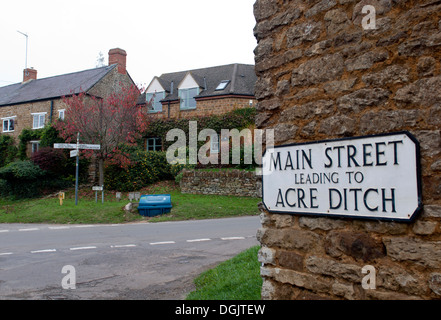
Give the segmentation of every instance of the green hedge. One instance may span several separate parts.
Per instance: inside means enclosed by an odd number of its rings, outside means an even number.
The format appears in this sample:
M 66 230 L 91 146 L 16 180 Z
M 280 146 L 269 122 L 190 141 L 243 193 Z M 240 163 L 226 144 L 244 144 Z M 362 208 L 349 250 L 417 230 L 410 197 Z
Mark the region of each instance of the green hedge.
M 166 156 L 166 152 L 149 152 L 141 150 L 137 150 L 130 155 L 131 165 L 126 169 L 118 165 L 108 165 L 105 169 L 105 190 L 116 190 L 124 192 L 137 191 L 144 187 L 159 181 L 168 180 L 173 180 L 185 166 L 177 164 L 172 165 L 167 162 Z
M 7 135 L 0 135 L 0 167 L 6 166 L 8 164 L 14 161 L 14 160 L 17 155 L 18 150 L 16 146 L 14 144 L 14 140 L 11 136 Z
M 0 169 L 0 196 L 5 197 L 9 197 L 18 199 L 38 197 L 47 189 L 57 189 L 66 187 L 69 183 L 67 181 L 60 179 L 54 179 L 53 176 L 30 161 L 20 161 L 22 160 L 11 163 Z

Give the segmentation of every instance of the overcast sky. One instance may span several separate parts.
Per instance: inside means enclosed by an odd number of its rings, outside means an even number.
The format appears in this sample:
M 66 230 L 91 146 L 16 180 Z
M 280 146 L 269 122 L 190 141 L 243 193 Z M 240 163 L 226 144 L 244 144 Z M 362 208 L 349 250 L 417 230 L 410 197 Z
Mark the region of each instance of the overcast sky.
M 119 0 L 78 0 L 74 1 L 58 0 L 14 0 L 1 3 L 0 36 L 0 86 L 4 86 L 22 81 L 25 65 L 26 37 L 16 31 L 27 33 L 29 37 L 28 50 L 28 67 L 32 67 L 38 71 L 38 78 L 42 78 L 94 68 L 100 52 L 104 55 L 106 66 L 108 62 L 108 50 L 119 47 L 127 51 L 127 70 L 137 84 L 148 85 L 153 77 L 165 73 L 235 63 L 255 64 L 253 51 L 257 44 L 253 34 L 255 23 L 253 12 L 254 0 Z

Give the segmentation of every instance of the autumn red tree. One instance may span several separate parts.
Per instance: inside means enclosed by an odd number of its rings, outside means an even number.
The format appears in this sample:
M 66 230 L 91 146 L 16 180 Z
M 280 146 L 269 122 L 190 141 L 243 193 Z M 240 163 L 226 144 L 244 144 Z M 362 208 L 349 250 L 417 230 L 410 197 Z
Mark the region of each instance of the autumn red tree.
M 104 162 L 109 160 L 122 166 L 128 165 L 129 160 L 128 156 L 121 151 L 121 145 L 134 145 L 139 136 L 145 129 L 146 122 L 141 107 L 137 105 L 138 98 L 140 94 L 140 89 L 135 86 L 123 87 L 106 98 L 99 98 L 82 93 L 63 98 L 66 105 L 65 119 L 58 121 L 55 125 L 61 136 L 66 142 L 75 143 L 77 138 L 77 134 L 80 133 L 80 143 L 97 144 L 101 144 L 101 150 L 92 151 L 84 150 L 81 153 L 90 158 L 95 154 L 99 165 L 99 181 L 100 185 L 104 185 Z

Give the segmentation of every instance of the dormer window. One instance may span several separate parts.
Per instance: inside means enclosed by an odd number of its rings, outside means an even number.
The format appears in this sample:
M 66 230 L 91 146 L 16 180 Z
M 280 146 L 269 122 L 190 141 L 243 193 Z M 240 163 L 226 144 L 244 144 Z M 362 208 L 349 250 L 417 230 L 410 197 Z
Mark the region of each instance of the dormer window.
M 225 81 L 221 81 L 217 88 L 214 90 L 219 91 L 225 90 L 225 89 L 228 85 L 230 82 L 230 80 L 223 80 Z
M 163 90 L 162 92 L 148 93 L 146 94 L 146 98 L 147 104 L 151 104 L 151 107 L 152 109 L 148 111 L 150 112 L 162 112 L 162 106 L 161 99 L 162 101 L 165 97 L 165 93 Z
M 179 89 L 179 97 L 181 101 L 180 106 L 180 110 L 196 109 L 196 102 L 195 97 L 200 94 L 199 93 L 199 88 L 192 88 L 188 89 Z

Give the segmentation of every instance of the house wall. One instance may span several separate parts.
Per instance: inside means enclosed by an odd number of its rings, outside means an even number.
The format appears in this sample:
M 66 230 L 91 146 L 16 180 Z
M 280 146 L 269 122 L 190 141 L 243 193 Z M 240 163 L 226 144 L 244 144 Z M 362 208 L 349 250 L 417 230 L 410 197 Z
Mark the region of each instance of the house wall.
M 243 98 L 231 97 L 224 98 L 216 98 L 204 100 L 198 100 L 196 109 L 192 110 L 180 110 L 180 103 L 170 103 L 170 118 L 178 119 L 181 118 L 188 118 L 204 116 L 208 116 L 219 115 L 224 114 L 237 109 L 246 108 L 250 107 L 250 101 L 252 101 L 252 106 L 255 106 L 257 102 L 254 98 L 250 97 Z M 161 119 L 168 118 L 168 104 L 164 104 L 162 112 L 156 113 L 149 113 L 149 117 L 156 119 Z
M 22 104 L 10 106 L 0 107 L 0 118 L 4 118 L 9 117 L 16 116 L 14 124 L 15 130 L 12 132 L 2 132 L 2 127 L 0 133 L 6 135 L 11 135 L 18 143 L 18 138 L 23 129 L 30 128 L 32 129 L 33 125 L 33 118 L 32 113 L 41 113 L 46 112 L 45 122 L 46 124 L 50 122 L 51 108 L 51 101 L 53 101 L 53 110 L 52 114 L 53 120 L 58 119 L 58 111 L 66 108 L 65 104 L 63 103 L 62 99 L 56 99 L 50 100 Z
M 413 134 L 420 142 L 423 211 L 410 223 L 354 219 L 345 219 L 269 213 L 262 205 L 261 224 L 257 237 L 262 246 L 259 255 L 263 280 L 262 297 L 266 299 L 441 299 L 441 65 L 441 4 L 437 1 L 370 1 L 366 0 L 314 1 L 257 0 L 255 6 L 257 46 L 256 50 L 258 129 L 275 129 L 276 145 L 387 133 L 406 130 Z M 376 29 L 368 30 L 361 27 L 362 7 L 369 4 L 376 8 Z M 362 285 L 366 275 L 374 287 Z M 370 271 L 362 273 L 367 265 Z
M 135 85 L 130 77 L 127 73 L 123 74 L 118 72 L 118 68 L 115 68 L 107 74 L 94 86 L 86 93 L 99 97 L 104 98 L 110 96 L 114 92 L 120 91 L 122 86 L 127 87 L 131 87 L 129 86 Z

